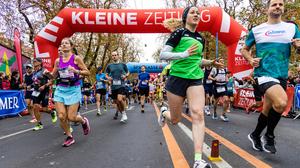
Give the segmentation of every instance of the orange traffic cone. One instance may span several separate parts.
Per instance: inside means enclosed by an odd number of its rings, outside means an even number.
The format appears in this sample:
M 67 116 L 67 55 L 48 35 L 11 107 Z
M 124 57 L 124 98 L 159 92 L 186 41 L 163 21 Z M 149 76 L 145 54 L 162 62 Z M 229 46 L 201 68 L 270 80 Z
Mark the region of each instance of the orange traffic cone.
M 211 152 L 211 156 L 208 157 L 210 161 L 222 161 L 221 157 L 219 155 L 219 140 L 214 140 L 212 141 Z

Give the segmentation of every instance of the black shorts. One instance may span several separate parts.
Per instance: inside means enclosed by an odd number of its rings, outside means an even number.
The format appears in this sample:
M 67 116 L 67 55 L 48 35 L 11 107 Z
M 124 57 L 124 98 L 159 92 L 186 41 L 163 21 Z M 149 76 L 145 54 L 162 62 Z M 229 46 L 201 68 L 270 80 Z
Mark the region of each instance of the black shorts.
M 33 105 L 34 104 L 39 104 L 43 107 L 48 107 L 49 97 L 49 92 L 47 91 L 44 91 L 40 92 L 39 96 L 35 97 L 36 96 L 32 96 Z
M 227 86 L 225 85 L 214 85 L 214 98 L 216 99 L 220 97 L 227 96 Z
M 25 91 L 25 99 L 32 99 L 32 92 L 34 91 Z
M 166 84 L 166 90 L 174 94 L 182 97 L 186 97 L 186 93 L 188 88 L 192 86 L 197 86 L 202 85 L 202 79 L 187 79 L 174 76 L 169 76 L 169 77 Z
M 204 85 L 205 94 L 209 94 L 207 95 L 212 96 L 213 94 L 213 84 L 212 83 L 210 84 L 204 84 L 203 87 Z
M 106 95 L 107 90 L 105 89 L 97 89 L 96 92 L 97 93 L 95 94 Z
M 135 94 L 139 94 L 139 91 L 134 89 L 133 88 L 133 92 L 131 93 Z
M 91 92 L 89 91 L 83 91 L 82 94 L 89 97 L 91 94 Z
M 145 88 L 139 88 L 139 95 L 141 96 L 145 95 L 147 98 L 149 95 L 149 87 Z
M 279 84 L 273 81 L 269 81 L 271 82 L 267 82 L 260 85 L 258 85 L 258 89 L 261 95 L 264 95 L 267 90 L 271 87 L 277 84 Z M 279 83 L 284 90 L 286 90 L 287 86 L 287 79 L 278 79 L 280 83 Z M 257 78 L 255 79 L 256 83 L 258 83 Z
M 126 88 L 125 94 L 127 98 L 132 94 L 132 91 L 127 89 Z
M 227 89 L 226 96 L 231 97 L 233 97 L 233 91 L 228 91 Z
M 255 83 L 257 83 L 256 81 L 253 85 L 254 93 L 255 101 L 259 102 L 257 101 L 262 101 L 262 98 L 263 94 L 259 91 L 259 86 Z
M 112 91 L 111 98 L 114 100 L 116 100 L 119 94 L 121 95 L 125 95 L 125 87 L 121 87 L 121 88 L 113 90 Z

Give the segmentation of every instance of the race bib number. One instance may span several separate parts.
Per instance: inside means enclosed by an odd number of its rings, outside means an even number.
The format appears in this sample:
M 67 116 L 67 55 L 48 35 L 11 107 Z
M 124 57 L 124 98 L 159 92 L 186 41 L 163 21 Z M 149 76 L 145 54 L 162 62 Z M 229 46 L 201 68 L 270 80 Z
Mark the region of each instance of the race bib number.
M 60 70 L 59 73 L 60 77 L 63 78 L 73 78 L 74 76 L 74 72 L 69 71 L 68 69 L 62 69 L 64 70 Z
M 84 88 L 84 91 L 89 91 L 89 88 Z
M 97 82 L 96 85 L 97 89 L 103 88 L 103 82 L 99 81 L 101 82 Z
M 121 80 L 113 80 L 113 85 L 121 85 Z
M 143 81 L 142 80 L 142 85 L 147 85 L 147 82 Z
M 226 91 L 225 87 L 217 87 L 216 91 L 217 89 L 217 93 L 221 93 Z
M 233 87 L 227 87 L 227 89 L 231 91 L 232 89 L 233 91 Z
M 32 96 L 37 97 L 40 95 L 40 92 L 36 91 L 33 91 L 32 94 Z
M 259 77 L 257 78 L 258 84 L 259 85 L 269 82 L 274 82 L 279 83 L 281 82 L 277 79 L 270 77 Z
M 208 79 L 206 80 L 206 84 L 210 84 L 214 81 Z

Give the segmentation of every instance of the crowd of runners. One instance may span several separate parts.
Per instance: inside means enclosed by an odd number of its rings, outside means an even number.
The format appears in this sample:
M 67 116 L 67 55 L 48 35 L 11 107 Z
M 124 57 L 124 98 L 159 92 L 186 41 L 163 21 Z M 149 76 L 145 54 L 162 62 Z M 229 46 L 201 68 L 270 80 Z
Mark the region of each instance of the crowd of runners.
M 160 54 L 160 59 L 170 61 L 163 71 L 155 78 L 151 78 L 145 66 L 141 67 L 140 72 L 136 78 L 131 76 L 125 63 L 119 62 L 119 56 L 117 51 L 111 52 L 112 62 L 105 67 L 99 66 L 95 76 L 91 76 L 89 70 L 84 63 L 82 57 L 78 55 L 70 38 L 64 38 L 59 47 L 59 56 L 56 60 L 52 72 L 47 71 L 43 66 L 43 61 L 37 57 L 32 64 L 26 64 L 26 73 L 24 77 L 24 83 L 20 85 L 25 91 L 25 98 L 32 118 L 31 122 L 35 124 L 33 131 L 43 130 L 43 125 L 40 111 L 49 113 L 54 124 L 58 118 L 66 137 L 62 144 L 66 148 L 76 142 L 72 134 L 71 122 L 80 123 L 83 129 L 83 134 L 88 135 L 91 129 L 87 118 L 78 113 L 80 106 L 87 110 L 90 102 L 96 103 L 97 110 L 95 115 L 100 116 L 108 110 L 110 106 L 114 106 L 116 110 L 112 116 L 116 121 L 121 114 L 120 123 L 126 123 L 130 120 L 126 113 L 126 109 L 133 103 L 139 104 L 141 113 L 145 113 L 145 103 L 150 103 L 154 101 L 161 107 L 158 122 L 162 128 L 168 121 L 174 124 L 180 122 L 183 104 L 187 103 L 187 112 L 192 116 L 192 129 L 194 145 L 194 168 L 211 167 L 211 165 L 202 159 L 205 126 L 204 115 L 211 116 L 215 121 L 219 118 L 225 122 L 230 121 L 230 111 L 237 81 L 227 69 L 224 62 L 225 57 L 214 60 L 203 59 L 203 53 L 205 46 L 205 40 L 196 29 L 200 19 L 199 8 L 192 6 L 184 9 L 182 16 L 182 26 L 177 27 L 167 26 L 172 32 L 165 44 Z M 284 11 L 284 0 L 269 0 L 267 4 L 268 21 L 250 30 L 245 45 L 241 50 L 242 54 L 255 69 L 251 77 L 258 102 L 263 102 L 263 109 L 259 117 L 255 130 L 247 135 L 254 150 L 276 153 L 274 130 L 279 122 L 281 115 L 287 104 L 287 96 L 285 92 L 288 72 L 288 65 L 292 45 L 300 51 L 300 32 L 295 24 L 282 21 L 281 17 Z M 250 54 L 252 45 L 256 47 L 256 54 Z M 224 108 L 217 113 L 217 107 L 220 102 Z M 268 36 L 265 31 L 273 31 Z M 262 135 L 264 128 L 267 128 L 266 133 Z M 54 106 L 48 105 L 54 102 Z

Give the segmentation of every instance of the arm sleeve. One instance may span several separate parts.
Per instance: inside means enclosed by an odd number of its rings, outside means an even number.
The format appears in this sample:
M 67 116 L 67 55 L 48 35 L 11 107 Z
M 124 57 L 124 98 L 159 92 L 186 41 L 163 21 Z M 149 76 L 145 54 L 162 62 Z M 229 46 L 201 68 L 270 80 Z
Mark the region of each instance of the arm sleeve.
M 174 60 L 187 57 L 188 56 L 189 56 L 187 51 L 183 52 L 181 52 L 175 53 L 171 51 L 180 43 L 181 37 L 183 33 L 184 29 L 178 29 L 172 33 L 167 41 L 160 54 L 160 59 L 165 60 Z
M 165 60 L 174 60 L 188 57 L 189 55 L 188 51 L 187 50 L 183 52 L 176 52 L 178 53 L 172 52 L 173 48 L 172 46 L 166 45 L 165 45 L 160 54 L 160 59 Z
M 255 39 L 252 29 L 249 33 L 249 36 L 248 34 L 247 38 L 245 42 L 245 45 L 250 48 L 251 47 L 255 44 Z

